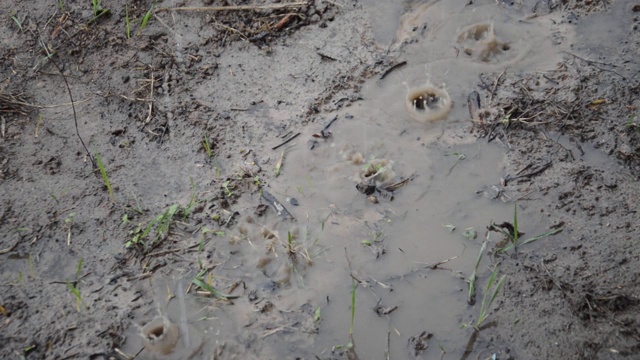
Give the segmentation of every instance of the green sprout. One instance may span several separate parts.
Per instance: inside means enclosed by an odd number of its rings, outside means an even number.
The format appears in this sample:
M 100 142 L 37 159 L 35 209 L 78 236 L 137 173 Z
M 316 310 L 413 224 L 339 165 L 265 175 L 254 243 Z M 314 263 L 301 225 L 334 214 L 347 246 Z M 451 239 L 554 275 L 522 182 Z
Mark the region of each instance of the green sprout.
M 130 19 L 129 17 L 128 4 L 125 4 L 125 16 L 126 34 L 127 38 L 130 38 L 131 36 Z
M 105 168 L 98 153 L 99 152 L 95 152 L 95 157 L 99 167 L 101 173 L 105 184 L 107 188 L 112 203 L 115 203 L 115 199 Z
M 139 30 L 137 36 L 139 36 L 146 27 L 149 20 L 153 12 L 153 9 L 157 2 L 157 0 L 155 0 L 151 7 L 150 8 L 145 15 L 143 19 Z
M 205 134 L 203 137 L 203 146 L 209 158 L 210 158 L 213 156 L 212 149 L 210 145 L 208 137 Z

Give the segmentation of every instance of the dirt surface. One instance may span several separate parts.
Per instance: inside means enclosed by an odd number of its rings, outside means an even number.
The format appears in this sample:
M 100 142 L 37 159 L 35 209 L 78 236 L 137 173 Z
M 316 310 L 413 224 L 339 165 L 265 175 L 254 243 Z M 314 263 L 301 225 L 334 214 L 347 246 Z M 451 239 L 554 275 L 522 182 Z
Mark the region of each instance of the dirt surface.
M 96 14 L 87 2 L 40 3 L 9 1 L 1 2 L 0 93 L 1 136 L 0 145 L 0 346 L 4 358 L 52 359 L 163 358 L 265 359 L 290 358 L 357 358 L 357 351 L 339 345 L 348 327 L 348 306 L 336 313 L 331 289 L 338 288 L 349 303 L 352 283 L 366 289 L 367 282 L 354 275 L 360 259 L 372 262 L 388 252 L 381 242 L 343 252 L 343 246 L 297 246 L 340 221 L 349 230 L 352 213 L 330 206 L 325 219 L 309 218 L 309 211 L 275 187 L 288 170 L 314 158 L 283 162 L 287 146 L 296 142 L 307 151 L 330 151 L 322 127 L 360 101 L 364 82 L 390 69 L 420 35 L 415 29 L 387 44 L 376 38 L 374 1 L 311 1 L 275 9 L 284 2 L 213 0 L 195 4 L 175 1 L 158 2 L 144 30 L 140 27 L 152 1 L 104 1 Z M 635 358 L 640 351 L 640 299 L 638 233 L 640 149 L 639 91 L 640 2 L 578 1 L 469 2 L 466 6 L 495 5 L 497 11 L 516 13 L 524 21 L 549 21 L 554 44 L 572 45 L 555 67 L 531 72 L 486 72 L 474 88 L 463 89 L 464 94 L 479 92 L 480 107 L 463 121 L 450 123 L 464 143 L 487 142 L 504 156 L 500 187 L 503 200 L 523 214 L 535 214 L 561 233 L 490 257 L 506 281 L 481 332 L 465 331 L 440 350 L 434 341 L 447 342 L 436 324 L 427 324 L 425 332 L 407 333 L 389 329 L 409 349 L 386 358 L 430 358 L 567 359 Z M 377 301 L 375 318 L 392 320 L 421 311 L 414 307 L 407 313 Z M 295 182 L 302 202 L 314 186 L 301 175 Z M 448 315 L 453 326 L 477 311 L 477 306 Z M 339 282 L 317 271 L 338 267 L 348 275 Z M 215 9 L 166 10 L 185 6 L 211 7 L 248 6 L 231 11 Z M 464 293 L 450 291 L 451 303 L 464 305 Z M 401 215 L 375 215 L 379 223 L 396 221 Z M 407 12 L 422 5 L 421 1 L 402 4 Z M 355 191 L 353 183 L 325 180 Z M 468 107 L 454 98 L 454 112 Z M 360 207 L 376 207 L 363 196 Z M 478 189 L 461 187 L 472 195 Z M 295 135 L 291 143 L 275 148 Z
M 588 15 L 593 28 L 579 22 L 577 28 L 579 40 L 573 50 L 583 55 L 567 52 L 564 61 L 552 72 L 503 77 L 496 83 L 495 75 L 486 78 L 483 87 L 491 92 L 497 88 L 493 100 L 496 105 L 487 113 L 493 120 L 481 122 L 481 127 L 489 140 L 498 141 L 508 150 L 508 174 L 539 174 L 509 181 L 505 189 L 519 195 L 519 207 L 531 207 L 548 217 L 556 228 L 564 228 L 562 235 L 534 250 L 521 252 L 517 257 L 500 257 L 500 268 L 508 274 L 504 297 L 496 315 L 498 326 L 485 335 L 493 341 L 505 344 L 505 357 L 519 359 L 550 358 L 598 359 L 636 358 L 640 350 L 638 261 L 640 255 L 633 241 L 638 235 L 638 206 L 639 134 L 637 124 L 639 79 L 636 59 L 639 40 L 637 4 L 619 2 L 606 5 L 606 12 Z M 606 35 L 601 25 L 619 20 L 620 28 Z M 495 127 L 490 124 L 508 119 Z

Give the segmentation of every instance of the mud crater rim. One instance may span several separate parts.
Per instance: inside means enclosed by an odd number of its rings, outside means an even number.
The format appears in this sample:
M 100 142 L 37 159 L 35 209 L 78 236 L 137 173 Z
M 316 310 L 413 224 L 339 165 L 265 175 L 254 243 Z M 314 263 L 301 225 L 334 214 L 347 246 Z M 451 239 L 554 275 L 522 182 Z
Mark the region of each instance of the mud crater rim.
M 444 88 L 440 88 L 430 85 L 427 85 L 410 90 L 407 95 L 405 102 L 405 106 L 411 118 L 421 122 L 427 122 L 439 120 L 445 118 L 449 113 L 452 106 L 452 102 L 448 93 Z

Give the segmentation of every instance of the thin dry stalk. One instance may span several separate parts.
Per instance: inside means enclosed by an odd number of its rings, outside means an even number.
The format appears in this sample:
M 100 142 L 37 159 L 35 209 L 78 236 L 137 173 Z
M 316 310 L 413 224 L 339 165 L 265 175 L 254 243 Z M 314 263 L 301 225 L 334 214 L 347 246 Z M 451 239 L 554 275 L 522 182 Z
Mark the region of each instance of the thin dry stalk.
M 0 93 L 0 113 L 27 115 L 27 109 L 28 105 L 25 98 L 23 94 L 16 94 Z
M 235 11 L 260 10 L 272 10 L 283 9 L 307 6 L 309 4 L 306 2 L 295 2 L 293 3 L 278 4 L 260 5 L 246 5 L 228 6 L 206 7 L 186 7 L 164 8 L 158 8 L 155 12 L 157 13 L 167 11 Z
M 150 101 L 148 104 L 149 108 L 149 112 L 147 117 L 144 123 L 145 125 L 149 123 L 152 117 L 153 105 L 153 95 L 154 83 L 154 79 L 153 72 L 151 73 L 150 88 L 150 95 L 149 97 Z

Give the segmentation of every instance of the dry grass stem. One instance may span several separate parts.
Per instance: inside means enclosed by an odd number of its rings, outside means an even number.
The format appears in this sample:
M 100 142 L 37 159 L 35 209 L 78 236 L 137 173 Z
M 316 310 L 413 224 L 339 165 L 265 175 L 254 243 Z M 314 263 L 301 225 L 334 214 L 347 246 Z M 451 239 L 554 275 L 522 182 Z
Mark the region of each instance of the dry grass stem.
M 273 10 L 307 6 L 307 2 L 295 2 L 293 3 L 278 4 L 260 5 L 247 5 L 227 6 L 205 7 L 186 7 L 164 8 L 160 8 L 155 11 L 156 13 L 166 11 L 235 11 L 258 10 Z

